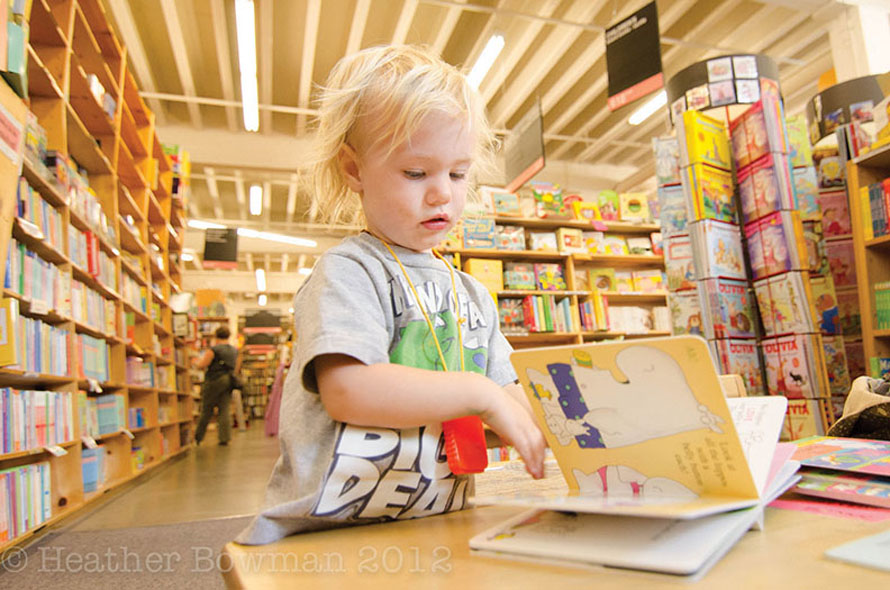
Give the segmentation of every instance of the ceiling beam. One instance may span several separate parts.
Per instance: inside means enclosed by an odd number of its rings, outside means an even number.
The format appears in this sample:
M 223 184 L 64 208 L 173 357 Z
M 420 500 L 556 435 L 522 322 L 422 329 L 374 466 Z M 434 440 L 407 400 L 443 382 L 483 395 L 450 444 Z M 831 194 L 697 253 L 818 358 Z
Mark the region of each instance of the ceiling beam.
M 222 129 L 205 129 L 197 131 L 187 126 L 162 126 L 157 128 L 158 135 L 164 143 L 177 144 L 187 146 L 193 164 L 209 163 L 220 167 L 243 168 L 254 168 L 268 170 L 280 169 L 290 173 L 299 168 L 303 163 L 303 156 L 309 148 L 311 138 L 298 138 L 291 135 L 275 134 L 268 136 L 242 131 L 234 134 Z
M 214 213 L 217 218 L 221 218 L 225 217 L 220 198 L 217 181 L 215 175 L 215 170 L 211 167 L 206 167 L 205 169 L 207 177 L 206 181 L 208 189 L 212 202 Z
M 245 254 L 246 267 L 247 265 L 248 270 L 252 273 L 255 271 L 253 253 L 249 252 Z
M 288 194 L 286 206 L 286 222 L 293 222 L 296 208 L 298 183 L 299 178 L 297 174 L 291 174 L 291 178 L 288 187 Z
M 271 184 L 268 180 L 262 183 L 262 189 L 263 215 L 264 221 L 268 224 L 271 218 Z
M 273 101 L 273 67 L 274 63 L 273 44 L 273 8 L 274 2 L 266 0 L 259 2 L 259 57 L 258 78 L 260 87 L 259 92 L 260 101 L 270 105 Z M 264 110 L 262 114 L 261 132 L 265 135 L 272 133 L 272 111 Z
M 281 267 L 280 272 L 284 273 L 288 271 L 289 261 L 289 254 L 287 253 L 283 253 L 281 259 Z
M 179 77 L 180 83 L 186 96 L 196 96 L 194 81 L 188 59 L 188 54 L 183 33 L 176 6 L 173 0 L 161 0 L 161 7 L 170 40 L 172 53 Z M 188 107 L 193 125 L 199 129 L 203 126 L 199 105 L 189 102 Z
M 244 178 L 241 170 L 235 170 L 234 175 L 234 181 L 236 198 L 238 205 L 239 215 L 242 220 L 246 220 L 248 216 L 248 209 Z
M 369 11 L 371 0 L 357 0 L 354 10 L 347 43 L 346 54 L 351 54 L 360 50 Z
M 232 66 L 228 36 L 228 30 L 223 0 L 211 0 L 211 19 L 217 58 L 217 64 L 223 98 L 228 101 L 235 101 L 235 93 L 232 74 Z M 235 107 L 227 106 L 225 110 L 228 129 L 232 132 L 236 132 L 239 128 Z
M 106 0 L 116 23 L 121 39 L 126 39 L 127 56 L 138 81 L 140 89 L 155 92 L 157 87 L 153 77 L 142 41 L 127 0 Z M 166 123 L 166 118 L 160 101 L 149 98 L 148 103 L 155 116 L 155 123 L 162 125 Z
M 317 47 L 321 8 L 321 0 L 308 0 L 307 5 L 304 33 L 304 39 L 298 93 L 298 106 L 308 108 L 310 103 L 316 47 Z M 306 129 L 306 116 L 297 115 L 297 136 L 304 136 Z
M 453 6 L 448 8 L 444 18 L 442 19 L 441 24 L 431 47 L 435 54 L 441 55 L 451 37 L 463 11 L 460 7 Z M 467 0 L 459 0 L 460 3 L 465 3 Z
M 395 45 L 400 45 L 405 43 L 409 31 L 414 19 L 418 4 L 417 0 L 405 0 L 393 35 L 392 43 Z

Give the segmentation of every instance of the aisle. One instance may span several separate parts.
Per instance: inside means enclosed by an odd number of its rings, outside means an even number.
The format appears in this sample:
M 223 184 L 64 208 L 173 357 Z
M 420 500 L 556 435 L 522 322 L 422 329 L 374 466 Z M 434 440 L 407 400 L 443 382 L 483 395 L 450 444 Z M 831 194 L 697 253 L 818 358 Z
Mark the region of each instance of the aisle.
M 78 531 L 157 525 L 250 514 L 259 509 L 267 480 L 278 455 L 278 439 L 264 436 L 262 421 L 253 421 L 247 431 L 243 432 L 233 429 L 231 442 L 225 447 L 217 446 L 216 431 L 209 431 L 203 444 L 187 453 L 184 457 L 164 466 L 156 474 L 150 474 L 74 523 L 69 530 Z

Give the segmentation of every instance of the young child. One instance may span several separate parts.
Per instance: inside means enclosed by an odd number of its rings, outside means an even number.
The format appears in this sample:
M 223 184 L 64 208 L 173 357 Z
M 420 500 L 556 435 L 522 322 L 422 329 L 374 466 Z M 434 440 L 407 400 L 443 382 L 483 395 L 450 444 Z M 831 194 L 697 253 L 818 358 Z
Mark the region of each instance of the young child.
M 475 165 L 490 157 L 494 142 L 480 98 L 457 70 L 419 47 L 374 47 L 344 58 L 334 68 L 320 98 L 315 183 L 315 205 L 332 220 L 358 219 L 366 230 L 324 253 L 294 299 L 297 337 L 291 367 L 285 382 L 279 418 L 281 453 L 266 491 L 265 507 L 237 540 L 250 545 L 274 541 L 288 534 L 338 526 L 431 515 L 465 508 L 472 489 L 472 477 L 451 473 L 443 446 L 442 421 L 476 414 L 519 452 L 532 476 L 542 477 L 545 444 L 508 358 L 511 348 L 498 328 L 498 313 L 492 298 L 479 282 L 435 256 L 433 250 L 461 217 Z

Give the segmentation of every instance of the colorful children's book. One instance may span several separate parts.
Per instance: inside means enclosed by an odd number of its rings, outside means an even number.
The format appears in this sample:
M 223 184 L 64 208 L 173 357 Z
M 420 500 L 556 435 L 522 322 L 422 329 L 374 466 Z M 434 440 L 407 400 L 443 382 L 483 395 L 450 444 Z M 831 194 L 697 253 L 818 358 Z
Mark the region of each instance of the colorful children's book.
M 742 377 L 748 395 L 756 396 L 765 394 L 761 370 L 761 361 L 758 346 L 756 340 L 726 339 L 718 339 L 709 342 L 714 352 L 718 367 L 722 374 L 736 374 Z
M 633 276 L 634 291 L 642 293 L 662 293 L 666 290 L 665 277 L 664 272 L 658 269 L 648 269 L 646 270 L 632 270 Z
M 621 193 L 619 196 L 619 218 L 624 221 L 641 222 L 647 222 L 651 220 L 651 215 L 648 205 L 648 197 L 646 193 Z
M 852 234 L 852 228 L 846 191 L 823 192 L 819 193 L 818 199 L 822 214 L 822 225 L 825 238 L 831 238 L 842 236 L 847 236 Z
M 475 498 L 476 504 L 505 504 L 529 507 L 541 512 L 527 513 L 470 539 L 471 548 L 508 556 L 556 560 L 562 563 L 595 563 L 690 575 L 705 570 L 758 520 L 760 507 L 796 481 L 797 463 L 787 461 L 787 452 L 776 444 L 787 401 L 778 397 L 726 399 L 704 339 L 684 337 L 518 350 L 510 357 L 567 485 L 568 491 L 531 491 Z M 781 468 L 771 470 L 774 458 Z
M 678 140 L 674 137 L 657 137 L 652 139 L 654 154 L 655 152 L 656 170 L 656 179 L 658 187 L 677 184 L 681 182 L 679 163 L 680 151 Z
M 799 211 L 802 221 L 815 221 L 821 219 L 821 211 L 818 200 L 818 180 L 815 168 L 811 165 L 801 168 L 794 168 L 792 171 L 792 180 L 795 197 L 795 208 Z
M 650 239 L 652 247 L 652 254 L 660 256 L 663 255 L 663 236 L 661 232 L 654 232 L 650 234 Z
M 530 250 L 535 251 L 549 251 L 554 252 L 558 251 L 558 243 L 555 231 L 529 231 L 527 235 L 527 245 Z
M 694 164 L 682 169 L 685 180 L 683 184 L 689 220 L 715 219 L 732 223 L 737 223 L 736 209 L 734 198 L 734 185 L 731 172 L 703 164 Z
M 491 200 L 494 214 L 498 216 L 502 216 L 517 217 L 521 216 L 521 212 L 519 198 L 517 194 L 503 189 L 488 187 L 480 187 L 479 191 L 482 196 Z
M 794 333 L 809 333 L 818 331 L 818 325 L 815 321 L 814 297 L 805 274 L 800 272 L 788 272 L 754 282 L 754 287 L 765 333 L 768 336 L 773 336 Z
M 818 335 L 808 334 L 792 334 L 790 335 L 763 339 L 761 343 L 767 380 L 767 387 L 770 395 L 783 395 L 789 398 L 814 398 L 827 397 L 830 393 L 827 389 L 827 384 L 823 384 L 823 377 L 826 373 L 821 340 Z
M 808 270 L 813 274 L 821 276 L 830 276 L 830 271 L 822 229 L 821 221 L 807 221 L 802 223 L 806 250 Z
M 595 203 L 584 201 L 576 201 L 572 203 L 573 216 L 577 220 L 592 223 L 596 221 L 601 221 L 602 219 L 598 205 Z
M 862 327 L 860 309 L 859 305 L 858 292 L 854 290 L 837 293 L 837 302 L 842 333 L 852 338 L 856 338 L 861 333 Z
M 627 243 L 624 237 L 616 235 L 605 235 L 602 244 L 602 253 L 606 255 L 617 256 L 628 255 L 629 251 Z
M 788 399 L 788 408 L 785 422 L 781 436 L 781 440 L 796 440 L 812 436 L 823 436 L 831 421 L 831 411 L 827 398 L 818 398 L 816 399 Z
M 793 186 L 785 157 L 781 154 L 774 154 L 770 153 L 738 172 L 740 201 L 742 205 L 743 220 L 746 224 L 763 217 L 778 210 L 791 210 L 795 208 Z
M 890 508 L 890 475 L 879 476 L 855 473 L 841 473 L 830 470 L 806 469 L 801 471 L 801 480 L 794 486 L 793 491 L 802 494 L 860 504 Z
M 810 282 L 813 304 L 815 308 L 818 330 L 824 335 L 836 335 L 841 333 L 840 330 L 839 311 L 833 282 L 830 276 L 810 276 Z
M 486 287 L 491 292 L 496 293 L 504 289 L 503 276 L 503 264 L 501 260 L 497 259 L 473 258 L 467 258 L 463 264 L 463 270 L 474 277 Z
M 695 288 L 696 272 L 691 242 L 689 236 L 679 235 L 664 240 L 665 266 L 669 291 L 675 291 Z
M 534 266 L 536 285 L 539 290 L 567 290 L 563 265 L 556 263 L 535 263 Z
M 802 467 L 832 470 L 882 476 L 890 476 L 890 441 L 838 437 L 816 436 L 793 442 L 798 447 L 793 458 L 800 462 Z
M 556 233 L 558 248 L 560 253 L 587 253 L 587 249 L 584 243 L 582 230 L 575 228 L 557 228 Z
M 687 233 L 687 220 L 688 218 L 685 193 L 682 185 L 659 187 L 657 192 L 660 212 L 659 218 L 661 226 L 662 234 L 666 237 Z
M 535 182 L 530 184 L 535 204 L 535 213 L 537 217 L 544 219 L 570 219 L 572 216 L 571 209 L 565 210 L 563 199 L 563 191 L 560 186 L 552 183 Z
M 842 239 L 838 240 L 826 241 L 825 246 L 829 269 L 836 288 L 856 286 L 855 264 L 853 244 L 853 239 Z
M 672 334 L 677 335 L 687 335 L 704 336 L 701 303 L 696 290 L 688 290 L 669 293 L 668 304 L 671 316 Z
M 495 249 L 495 224 L 492 218 L 465 217 L 463 220 L 463 234 L 464 248 L 469 249 Z
M 793 270 L 804 270 L 808 269 L 807 249 L 799 216 L 796 211 L 778 211 L 745 226 L 749 256 L 753 277 L 756 280 L 776 274 Z
M 524 319 L 521 299 L 511 298 L 498 298 L 498 304 L 501 330 L 506 333 L 520 333 L 527 332 L 524 323 Z
M 613 292 L 617 291 L 617 281 L 615 268 L 591 268 L 588 272 L 589 277 L 588 282 L 591 291 L 602 291 Z
M 696 254 L 695 259 L 696 276 L 700 279 L 721 277 L 743 279 L 747 278 L 743 256 L 740 232 L 738 226 L 707 219 L 691 226 L 691 237 L 694 250 Z
M 531 263 L 523 262 L 504 262 L 504 288 L 507 290 L 534 290 L 536 287 L 534 268 Z
M 604 240 L 604 236 L 603 232 L 597 231 L 582 231 L 582 237 L 587 254 L 594 255 L 604 254 L 604 249 L 603 244 Z
M 756 336 L 756 323 L 753 293 L 749 289 L 747 281 L 730 279 L 716 278 L 698 281 L 698 292 L 702 307 L 702 318 L 705 337 L 709 339 L 718 338 L 752 338 Z
M 597 197 L 597 204 L 603 221 L 619 221 L 619 197 L 618 193 L 612 190 L 602 190 Z
M 844 344 L 842 336 L 828 336 L 822 335 L 823 347 L 830 390 L 832 394 L 845 394 L 849 391 L 851 384 L 850 375 L 848 369 Z
M 705 163 L 729 171 L 732 167 L 729 143 L 729 135 L 725 125 L 721 120 L 703 114 L 695 110 L 687 110 L 677 121 L 677 136 L 679 140 L 680 156 L 680 166 L 687 166 L 696 163 Z
M 761 496 L 761 506 L 692 519 L 653 518 L 557 511 L 534 508 L 472 538 L 469 545 L 476 553 L 509 558 L 531 560 L 576 567 L 605 566 L 646 570 L 687 576 L 691 580 L 700 579 L 762 516 L 762 508 L 795 481 L 796 462 L 787 460 L 788 449 L 774 443 L 781 421 L 782 401 L 765 398 L 734 398 L 726 401 L 746 459 Z M 602 469 L 602 488 L 615 485 L 623 490 L 636 484 L 634 470 L 608 465 Z M 638 495 L 652 494 L 652 489 L 645 489 L 647 481 L 639 489 Z M 772 461 L 781 467 L 771 469 Z
M 806 117 L 802 114 L 786 117 L 786 126 L 788 137 L 788 141 L 789 155 L 792 167 L 796 168 L 812 166 L 812 149 L 807 129 Z
M 634 255 L 653 255 L 652 246 L 652 240 L 648 237 L 627 237 L 626 242 L 629 254 Z
M 525 232 L 524 227 L 508 225 L 496 225 L 496 248 L 500 250 L 505 250 L 520 251 L 525 250 Z
M 615 277 L 616 281 L 615 285 L 617 293 L 631 293 L 635 290 L 632 271 L 626 270 L 615 270 Z

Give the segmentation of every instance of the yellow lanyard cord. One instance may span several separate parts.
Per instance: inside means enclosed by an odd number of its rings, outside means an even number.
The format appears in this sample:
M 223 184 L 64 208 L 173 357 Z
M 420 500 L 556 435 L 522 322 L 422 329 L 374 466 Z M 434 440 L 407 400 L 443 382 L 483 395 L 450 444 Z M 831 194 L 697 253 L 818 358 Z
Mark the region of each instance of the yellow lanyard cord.
M 399 266 L 425 319 L 436 347 L 441 362 L 444 370 L 448 371 L 447 364 L 439 341 L 432 322 L 419 297 L 415 287 L 401 261 L 387 242 L 381 240 L 387 248 Z M 444 263 L 447 267 L 450 274 L 452 286 L 452 292 L 454 303 L 454 314 L 456 318 L 458 343 L 458 351 L 461 371 L 465 371 L 461 325 L 462 319 L 460 316 L 455 277 L 452 265 L 447 262 L 437 251 L 432 250 L 433 255 Z

